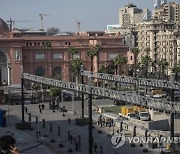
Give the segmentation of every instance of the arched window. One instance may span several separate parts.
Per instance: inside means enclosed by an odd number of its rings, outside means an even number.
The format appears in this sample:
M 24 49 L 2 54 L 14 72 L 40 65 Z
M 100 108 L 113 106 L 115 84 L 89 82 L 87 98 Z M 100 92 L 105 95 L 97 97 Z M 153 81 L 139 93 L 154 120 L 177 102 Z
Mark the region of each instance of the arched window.
M 53 71 L 53 77 L 55 77 L 57 79 L 62 79 L 62 68 L 59 66 L 58 66 L 54 68 Z
M 43 67 L 38 67 L 37 69 L 36 67 L 35 74 L 35 75 L 40 76 L 45 76 L 45 71 Z

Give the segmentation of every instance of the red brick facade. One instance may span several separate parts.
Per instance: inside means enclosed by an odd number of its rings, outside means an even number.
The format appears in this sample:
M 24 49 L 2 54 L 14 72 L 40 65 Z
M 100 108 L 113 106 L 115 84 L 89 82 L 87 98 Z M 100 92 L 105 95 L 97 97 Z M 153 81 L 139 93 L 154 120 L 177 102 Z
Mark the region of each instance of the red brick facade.
M 3 34 L 0 38 L 0 53 L 6 57 L 6 61 L 4 64 L 3 71 L 1 68 L 1 79 L 0 77 L 1 83 L 5 80 L 10 84 L 20 84 L 20 78 L 21 66 L 23 66 L 23 71 L 32 74 L 37 74 L 37 71 L 46 76 L 51 77 L 53 76 L 53 71 L 60 68 L 62 72 L 62 79 L 69 82 L 70 76 L 69 69 L 71 57 L 68 51 L 69 46 L 75 47 L 78 51 L 77 57 L 78 56 L 83 60 L 86 70 L 90 70 L 90 59 L 86 53 L 89 48 L 96 44 L 100 45 L 102 48 L 99 54 L 99 65 L 106 65 L 110 62 L 114 55 L 119 54 L 128 57 L 128 53 L 129 47 L 122 45 L 120 36 L 107 36 L 103 34 L 102 36 L 92 36 L 84 35 L 78 34 L 80 35 L 62 36 L 23 36 L 19 31 L 15 31 L 10 34 L 5 36 Z M 45 46 L 46 42 L 50 42 L 52 46 L 47 49 Z M 94 58 L 94 71 L 97 71 L 96 58 Z M 5 71 L 4 76 L 2 75 Z

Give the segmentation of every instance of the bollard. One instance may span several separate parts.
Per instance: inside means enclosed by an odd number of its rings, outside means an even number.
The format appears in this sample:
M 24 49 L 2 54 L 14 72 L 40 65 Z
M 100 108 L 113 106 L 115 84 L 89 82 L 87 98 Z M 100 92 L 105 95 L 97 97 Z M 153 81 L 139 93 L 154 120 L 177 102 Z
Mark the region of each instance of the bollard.
M 58 126 L 58 136 L 61 136 L 61 133 L 60 126 Z
M 45 119 L 42 120 L 43 124 L 43 128 L 45 128 Z
M 134 126 L 133 131 L 133 137 L 137 136 L 136 135 L 136 126 Z
M 145 138 L 147 142 L 148 133 L 148 130 L 145 130 Z
M 50 132 L 53 132 L 52 123 L 50 123 Z
M 36 125 L 38 122 L 38 116 L 34 117 L 36 118 Z
M 123 122 L 120 122 L 120 132 L 123 131 Z
M 31 122 L 31 113 L 29 113 L 29 122 Z
M 68 131 L 68 141 L 70 141 L 70 131 Z

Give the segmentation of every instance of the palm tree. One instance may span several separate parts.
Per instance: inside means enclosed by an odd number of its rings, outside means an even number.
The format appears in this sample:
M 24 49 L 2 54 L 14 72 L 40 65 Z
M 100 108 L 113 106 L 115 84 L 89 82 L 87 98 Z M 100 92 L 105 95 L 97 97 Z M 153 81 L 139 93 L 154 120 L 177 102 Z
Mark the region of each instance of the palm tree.
M 152 61 L 153 60 L 149 57 L 151 56 L 145 55 L 147 56 L 142 56 L 141 58 L 141 62 L 145 67 L 145 76 L 147 79 L 148 69 L 149 65 Z
M 68 50 L 71 55 L 71 60 L 75 59 L 74 58 L 74 54 L 77 54 L 78 52 L 77 48 L 73 47 L 69 47 Z M 73 78 L 74 80 L 72 69 L 71 71 L 72 68 L 70 66 L 70 70 L 71 74 L 70 72 L 71 76 L 71 80 L 73 83 Z
M 72 60 L 71 63 L 72 72 L 76 77 L 76 83 L 78 83 L 80 75 L 81 67 L 82 64 L 83 66 L 83 61 L 81 59 L 77 58 L 76 58 Z
M 126 63 L 127 63 L 127 61 L 126 57 L 125 57 L 121 55 L 117 55 L 114 60 L 114 64 L 116 67 L 116 74 L 119 75 L 120 75 L 121 71 L 122 66 L 121 68 L 121 66 Z
M 74 54 L 77 54 L 78 52 L 77 48 L 73 47 L 69 47 L 68 50 L 71 55 L 71 59 L 74 59 Z
M 98 66 L 97 65 L 98 68 L 97 69 L 99 70 L 99 53 L 101 49 L 102 49 L 100 45 L 96 45 L 94 46 L 90 49 L 87 51 L 87 56 L 90 57 L 91 61 L 91 72 L 93 72 L 93 59 L 96 55 L 97 56 L 97 60 Z
M 107 74 L 111 71 L 109 69 L 111 68 L 104 66 L 106 65 L 102 65 L 99 70 L 99 73 L 103 73 Z
M 172 71 L 175 75 L 175 81 L 178 81 L 179 80 L 180 72 L 180 65 L 175 64 L 173 68 L 172 67 Z
M 146 55 L 150 56 L 150 51 L 152 50 L 148 47 L 146 47 L 144 51 L 146 52 Z
M 159 70 L 161 71 L 159 72 L 160 74 L 162 70 L 162 79 L 164 79 L 165 71 L 165 70 L 169 64 L 165 58 L 163 58 L 158 62 L 158 66 L 161 68 Z
M 51 46 L 51 42 L 47 41 L 44 43 L 44 47 L 45 47 L 47 51 L 46 58 L 47 59 L 46 62 L 46 77 L 48 77 L 48 51 Z
M 135 71 L 134 75 L 136 78 L 137 70 L 137 65 L 138 59 L 138 55 L 140 51 L 138 48 L 134 48 L 130 51 L 134 54 L 134 73 Z

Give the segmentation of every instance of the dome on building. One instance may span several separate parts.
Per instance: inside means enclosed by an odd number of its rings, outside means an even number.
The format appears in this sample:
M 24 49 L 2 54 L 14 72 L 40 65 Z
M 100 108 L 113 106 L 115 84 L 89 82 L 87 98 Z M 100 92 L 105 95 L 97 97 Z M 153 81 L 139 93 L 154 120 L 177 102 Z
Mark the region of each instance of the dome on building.
M 0 34 L 1 34 L 5 32 L 9 32 L 9 28 L 6 22 L 0 18 Z

